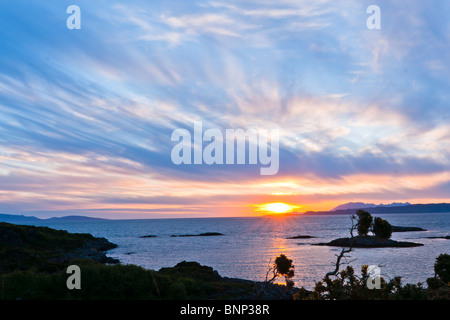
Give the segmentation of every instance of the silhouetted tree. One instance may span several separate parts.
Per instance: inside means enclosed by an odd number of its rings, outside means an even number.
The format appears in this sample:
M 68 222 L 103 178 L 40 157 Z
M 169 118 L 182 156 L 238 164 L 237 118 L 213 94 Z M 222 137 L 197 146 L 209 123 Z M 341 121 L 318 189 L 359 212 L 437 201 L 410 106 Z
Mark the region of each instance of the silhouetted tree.
M 435 272 L 438 277 L 445 283 L 450 283 L 450 255 L 448 254 L 440 254 L 437 258 L 434 267 Z
M 434 266 L 435 276 L 427 279 L 426 281 L 429 289 L 429 298 L 439 300 L 450 300 L 450 254 L 440 254 L 437 258 Z
M 278 276 L 284 276 L 286 281 L 286 286 L 291 289 L 295 283 L 291 279 L 295 276 L 293 261 L 285 256 L 286 255 L 282 254 L 276 258 L 272 267 L 268 271 L 266 275 L 266 284 L 273 283 Z M 272 273 L 272 278 L 269 279 L 269 274 Z
M 392 228 L 391 224 L 387 221 L 379 217 L 375 217 L 373 223 L 372 227 L 372 231 L 376 237 L 382 239 L 386 239 L 386 240 L 390 238 L 392 234 Z
M 357 220 L 357 228 L 358 234 L 359 236 L 363 236 L 367 235 L 370 230 L 373 220 L 373 219 L 369 212 L 366 211 L 361 209 L 356 210 Z

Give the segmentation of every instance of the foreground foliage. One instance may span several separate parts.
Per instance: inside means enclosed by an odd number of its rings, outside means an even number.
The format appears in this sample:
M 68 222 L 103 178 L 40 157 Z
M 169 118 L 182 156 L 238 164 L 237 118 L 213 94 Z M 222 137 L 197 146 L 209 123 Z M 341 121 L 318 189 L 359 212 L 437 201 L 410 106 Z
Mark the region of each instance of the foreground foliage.
M 387 281 L 382 277 L 380 277 L 380 289 L 370 289 L 367 284 L 370 279 L 367 265 L 362 266 L 360 276 L 355 275 L 354 270 L 350 265 L 334 276 L 325 276 L 322 281 L 317 282 L 312 292 L 302 289 L 292 297 L 296 300 L 450 300 L 450 284 L 447 280 L 449 275 L 450 265 L 450 255 L 446 254 L 440 254 L 437 259 L 434 267 L 436 275 L 426 280 L 427 288 L 424 287 L 422 283 L 402 285 L 401 277 L 395 277 Z
M 82 271 L 81 284 L 81 290 L 68 290 L 66 286 L 67 275 L 65 269 L 51 273 L 39 273 L 32 271 L 17 271 L 0 276 L 1 285 L 0 294 L 1 299 L 59 300 L 70 299 L 90 300 L 157 299 L 171 300 L 176 299 L 232 299 L 252 292 L 253 286 L 251 282 L 239 282 L 227 281 L 220 277 L 212 268 L 201 266 L 195 262 L 183 262 L 172 268 L 166 268 L 157 272 L 133 265 L 107 265 L 89 260 L 74 260 L 73 263 L 79 266 Z

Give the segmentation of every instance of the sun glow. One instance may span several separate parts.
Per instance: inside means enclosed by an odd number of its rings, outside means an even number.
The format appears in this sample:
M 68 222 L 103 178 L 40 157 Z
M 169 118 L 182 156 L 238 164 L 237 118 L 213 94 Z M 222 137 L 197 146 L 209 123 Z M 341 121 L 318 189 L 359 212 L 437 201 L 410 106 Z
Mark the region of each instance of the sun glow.
M 300 207 L 284 203 L 278 202 L 276 203 L 268 203 L 260 205 L 258 205 L 258 211 L 261 211 L 275 213 L 286 213 L 291 212 L 295 209 Z

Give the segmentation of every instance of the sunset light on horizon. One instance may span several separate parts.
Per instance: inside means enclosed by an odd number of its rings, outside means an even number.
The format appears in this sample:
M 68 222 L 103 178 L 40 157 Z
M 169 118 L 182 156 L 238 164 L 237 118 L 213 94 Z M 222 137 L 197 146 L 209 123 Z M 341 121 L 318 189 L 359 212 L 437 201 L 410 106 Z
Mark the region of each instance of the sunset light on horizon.
M 258 209 L 258 211 L 273 213 L 288 213 L 293 211 L 301 207 L 302 206 L 294 206 L 289 204 L 278 202 L 276 203 L 268 203 L 260 205 L 257 205 Z

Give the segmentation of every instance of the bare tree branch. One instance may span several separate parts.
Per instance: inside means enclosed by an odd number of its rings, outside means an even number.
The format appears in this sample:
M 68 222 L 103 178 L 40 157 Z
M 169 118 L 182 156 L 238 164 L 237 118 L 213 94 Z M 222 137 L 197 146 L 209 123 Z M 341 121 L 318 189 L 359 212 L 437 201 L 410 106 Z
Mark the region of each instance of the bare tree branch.
M 266 286 L 270 283 L 271 283 L 275 280 L 278 275 L 276 271 L 276 268 L 271 264 L 272 262 L 272 260 L 269 260 L 268 266 L 268 270 L 266 274 L 265 280 Z M 270 280 L 268 279 L 269 275 L 270 272 L 274 273 L 273 274 L 271 279 Z
M 339 270 L 341 263 L 342 258 L 346 258 L 345 254 L 351 252 L 353 249 L 353 244 L 354 238 L 353 231 L 357 229 L 357 223 L 355 223 L 356 216 L 352 215 L 351 218 L 352 224 L 350 228 L 350 236 L 351 234 L 350 243 L 350 247 L 347 249 L 343 247 L 339 255 L 336 255 L 337 257 L 334 270 L 329 272 L 325 275 L 325 277 L 334 276 L 339 272 Z

